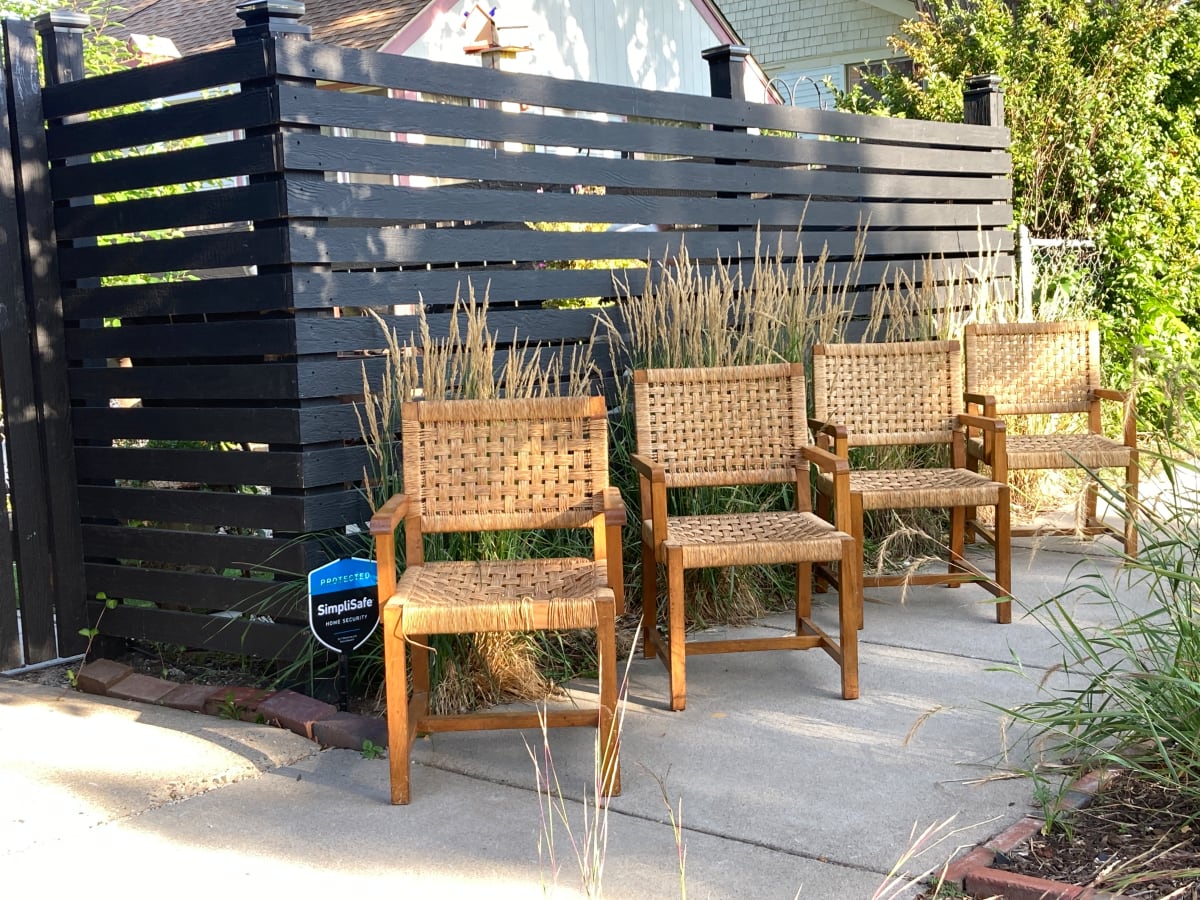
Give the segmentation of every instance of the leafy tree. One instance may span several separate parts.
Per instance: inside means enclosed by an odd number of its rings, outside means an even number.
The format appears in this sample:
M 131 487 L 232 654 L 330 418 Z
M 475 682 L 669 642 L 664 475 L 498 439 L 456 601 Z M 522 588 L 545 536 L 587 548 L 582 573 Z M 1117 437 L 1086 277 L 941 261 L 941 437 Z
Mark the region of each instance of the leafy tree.
M 1147 411 L 1163 425 L 1172 413 L 1172 398 L 1161 392 L 1174 374 L 1190 371 L 1193 391 L 1200 330 L 1200 10 L 1171 0 L 928 0 L 920 16 L 904 23 L 892 46 L 913 60 L 912 77 L 892 69 L 868 82 L 875 92 L 858 89 L 838 97 L 841 108 L 916 118 L 962 121 L 962 81 L 973 74 L 998 73 L 1006 93 L 1006 123 L 1012 130 L 1015 219 L 1037 236 L 1095 239 L 1105 261 L 1093 303 L 1109 319 L 1108 344 L 1118 373 L 1130 379 L 1136 362 L 1146 366 Z

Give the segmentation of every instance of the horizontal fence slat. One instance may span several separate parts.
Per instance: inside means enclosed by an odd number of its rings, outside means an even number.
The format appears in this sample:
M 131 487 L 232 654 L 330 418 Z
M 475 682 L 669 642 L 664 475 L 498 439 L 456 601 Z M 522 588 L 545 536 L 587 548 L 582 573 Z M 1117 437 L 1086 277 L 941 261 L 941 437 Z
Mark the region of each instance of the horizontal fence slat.
M 887 172 L 856 172 L 822 169 L 719 165 L 708 161 L 627 159 L 499 151 L 487 149 L 376 141 L 311 134 L 287 134 L 283 144 L 283 158 L 286 168 L 304 171 L 339 171 L 522 183 L 537 186 L 597 185 L 627 189 L 780 194 L 804 198 L 838 197 L 888 200 L 896 197 L 935 201 L 968 200 L 973 202 L 1009 200 L 1012 184 L 1005 178 L 910 175 Z
M 259 41 L 156 64 L 152 67 L 135 69 L 47 87 L 43 92 L 43 105 L 46 118 L 55 119 L 108 108 L 178 96 L 265 77 L 268 73 L 265 45 Z
M 290 532 L 304 531 L 304 497 L 296 496 L 234 493 L 230 492 L 81 485 L 79 490 L 81 511 L 84 518 L 130 520 L 159 523 L 185 523 L 244 528 L 258 528 Z
M 489 260 L 546 261 L 581 259 L 659 259 L 676 256 L 684 245 L 693 259 L 737 258 L 753 256 L 757 236 L 755 232 L 569 233 L 500 229 L 400 229 L 381 232 L 357 227 L 290 226 L 292 261 L 339 266 L 378 266 Z M 1001 252 L 1012 248 L 1011 233 L 943 230 L 923 232 L 907 231 L 867 232 L 863 239 L 867 255 L 974 254 L 988 247 Z M 802 249 L 807 259 L 815 259 L 826 247 L 831 257 L 849 258 L 855 253 L 858 236 L 850 231 L 802 235 Z M 777 247 L 782 240 L 785 256 L 797 253 L 796 233 L 762 231 L 760 238 L 765 246 Z
M 458 293 L 465 299 L 471 285 L 481 299 L 486 292 L 493 304 L 512 301 L 535 302 L 564 297 L 614 297 L 613 272 L 606 270 L 539 270 L 502 264 L 488 267 L 401 271 L 343 272 L 309 272 L 296 275 L 294 300 L 299 308 L 408 306 L 422 302 L 433 305 L 449 305 Z M 928 263 L 931 275 L 943 278 L 968 266 L 979 272 L 991 266 L 1000 274 L 1012 274 L 1011 254 L 997 254 L 990 259 L 949 260 L 937 256 L 925 259 L 912 257 L 862 263 L 859 283 L 870 285 L 889 279 L 889 272 L 899 269 L 919 273 Z M 617 270 L 617 278 L 626 279 L 634 294 L 641 294 L 648 274 L 652 283 L 659 283 L 663 272 L 657 259 L 649 269 Z M 754 267 L 751 263 L 724 267 L 732 278 L 748 282 Z M 848 266 L 843 262 L 829 266 L 825 278 L 840 284 Z M 699 277 L 710 278 L 717 267 L 708 264 L 695 266 Z M 784 262 L 783 271 L 790 277 L 794 266 Z M 488 318 L 500 312 L 493 306 Z M 407 339 L 409 332 L 400 331 L 400 336 Z
M 273 88 L 253 90 L 156 109 L 134 111 L 126 114 L 61 125 L 48 130 L 47 146 L 50 158 L 56 159 L 189 139 L 266 126 L 274 123 L 276 115 L 275 92 Z
M 286 212 L 283 185 L 277 182 L 265 182 L 231 188 L 195 191 L 169 196 L 129 200 L 123 202 L 64 207 L 55 210 L 56 233 L 60 240 L 82 237 L 234 223 L 283 218 Z
M 229 575 L 175 571 L 167 569 L 88 563 L 84 569 L 89 593 L 93 595 L 103 592 L 106 596 L 133 599 L 166 601 L 175 607 L 181 606 L 194 609 L 238 611 L 256 616 L 299 618 L 302 607 L 293 597 L 299 589 L 295 586 L 288 588 L 275 582 Z M 284 591 L 293 595 L 289 599 Z
M 256 265 L 279 265 L 288 261 L 287 234 L 280 226 L 251 231 L 241 231 L 126 243 L 60 249 L 60 275 L 65 280 L 76 280 L 85 278 L 146 273 L 162 273 Z
M 381 316 L 382 322 L 370 317 L 309 317 L 297 320 L 298 352 L 305 353 L 358 350 L 364 348 L 383 348 L 387 342 L 383 328 L 396 335 L 402 344 L 410 343 L 409 338 L 420 333 L 420 319 L 417 315 Z M 595 333 L 600 341 L 605 338 L 605 330 L 598 321 L 600 311 L 594 308 L 564 309 L 548 309 L 524 308 L 519 310 L 489 309 L 487 316 L 487 327 L 500 343 L 506 343 L 513 340 L 537 342 L 558 341 L 585 341 Z M 445 313 L 428 313 L 425 318 L 431 338 L 441 341 L 447 337 L 454 317 Z M 466 323 L 464 313 L 456 316 L 460 327 L 459 333 L 465 333 Z
M 134 640 L 199 647 L 240 656 L 251 656 L 266 659 L 291 660 L 302 654 L 311 642 L 311 632 L 305 625 L 262 622 L 245 619 L 230 619 L 164 609 L 150 609 L 122 605 L 107 611 L 104 603 L 88 603 L 89 621 L 95 621 L 103 614 L 100 624 L 101 633 L 109 636 Z M 170 597 L 162 597 L 159 602 L 170 602 Z
M 319 361 L 302 360 L 294 363 L 263 363 L 187 365 L 152 365 L 70 370 L 72 395 L 82 399 L 136 398 L 169 400 L 234 399 L 284 401 L 361 394 L 364 369 L 372 384 L 378 385 L 384 362 L 378 358 Z
M 78 476 L 82 479 L 95 481 L 108 479 L 196 483 L 210 485 L 250 485 L 277 488 L 303 488 L 350 482 L 360 479 L 367 460 L 366 448 L 352 446 L 299 452 L 230 450 L 202 450 L 90 447 L 78 447 L 75 452 Z
M 146 317 L 173 315 L 230 314 L 245 312 L 266 312 L 284 309 L 289 286 L 289 277 L 281 274 L 263 273 L 252 276 L 186 281 L 76 288 L 66 289 L 63 294 L 64 316 L 68 319 Z
M 276 135 L 263 135 L 204 146 L 55 168 L 51 172 L 51 189 L 55 199 L 60 200 L 198 182 L 218 182 L 225 179 L 275 172 L 280 167 Z
M 764 161 L 776 164 L 853 166 L 872 169 L 981 175 L 1005 174 L 1012 168 L 1009 154 L 997 151 L 980 152 L 922 146 L 918 148 L 798 139 L 794 136 L 764 135 L 634 122 L 604 121 L 578 117 L 512 113 L 504 110 L 334 92 L 296 86 L 280 90 L 280 116 L 284 123 L 433 136 L 503 145 L 507 142 L 536 146 L 575 148 L 583 150 Z
M 296 396 L 297 372 L 295 363 L 245 363 L 226 365 L 155 365 L 85 370 L 74 369 L 69 372 L 74 397 L 87 400 L 114 398 L 180 400 L 212 400 L 216 398 L 256 400 L 286 400 Z
M 703 222 L 745 226 L 803 226 L 811 228 L 843 227 L 863 222 L 868 228 L 1003 227 L 1012 224 L 1011 206 L 994 202 L 980 203 L 910 202 L 904 199 L 871 202 L 827 201 L 785 198 L 727 198 L 618 193 L 598 195 L 492 189 L 470 185 L 423 188 L 292 180 L 287 184 L 289 216 L 347 220 L 354 225 L 377 221 L 569 222 L 615 224 L 664 224 Z
M 83 527 L 83 544 L 85 556 L 92 559 L 121 559 L 222 568 L 229 567 L 274 570 L 302 575 L 308 571 L 309 559 L 304 546 L 292 541 L 247 535 L 197 530 L 172 530 L 152 528 L 133 528 L 111 525 L 89 524 Z
M 940 146 L 1008 147 L 1008 129 L 914 120 L 892 120 L 882 125 L 882 117 L 854 116 L 845 113 L 722 99 L 518 73 L 502 73 L 480 68 L 305 42 L 282 41 L 275 44 L 280 75 L 353 84 L 366 84 L 400 90 L 595 112 L 652 119 L 685 120 L 734 127 L 754 127 Z
M 147 325 L 123 323 L 121 327 L 77 328 L 68 333 L 67 350 L 69 359 L 113 358 L 192 359 L 245 356 L 261 358 L 267 355 L 295 354 L 296 348 L 294 320 L 282 318 L 220 322 L 176 323 Z
M 326 405 L 299 409 L 277 408 L 242 408 L 225 406 L 193 407 L 178 405 L 167 408 L 139 408 L 77 407 L 72 410 L 72 427 L 77 438 L 84 440 L 175 440 L 242 441 L 288 445 L 318 443 L 356 438 L 360 435 L 354 409 L 350 404 L 332 403 Z

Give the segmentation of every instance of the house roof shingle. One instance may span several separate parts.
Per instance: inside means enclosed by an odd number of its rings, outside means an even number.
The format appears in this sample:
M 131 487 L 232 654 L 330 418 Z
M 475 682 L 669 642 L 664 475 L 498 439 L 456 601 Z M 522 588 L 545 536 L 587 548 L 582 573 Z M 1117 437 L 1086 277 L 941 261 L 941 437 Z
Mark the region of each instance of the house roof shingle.
M 244 24 L 236 15 L 236 0 L 136 0 L 132 3 L 127 0 L 123 9 L 111 13 L 112 30 L 121 36 L 140 34 L 169 38 L 183 55 L 202 52 L 233 44 L 232 31 Z M 418 14 L 430 0 L 383 0 L 369 5 L 360 0 L 309 0 L 301 22 L 312 28 L 313 40 L 359 49 L 377 50 Z

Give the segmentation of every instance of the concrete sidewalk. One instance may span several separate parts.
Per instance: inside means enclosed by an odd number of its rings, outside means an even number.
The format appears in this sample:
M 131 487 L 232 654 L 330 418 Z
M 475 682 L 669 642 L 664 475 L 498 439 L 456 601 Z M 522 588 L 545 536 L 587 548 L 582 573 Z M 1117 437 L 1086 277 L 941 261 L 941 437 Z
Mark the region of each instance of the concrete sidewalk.
M 1014 624 L 996 626 L 988 595 L 974 588 L 869 589 L 861 651 L 861 700 L 840 700 L 837 670 L 823 652 L 755 653 L 693 657 L 688 663 L 688 710 L 673 714 L 666 709 L 667 675 L 658 661 L 633 658 L 622 748 L 624 793 L 610 804 L 601 884 L 607 898 L 680 896 L 680 857 L 668 803 L 680 823 L 687 897 L 869 898 L 905 852 L 915 832 L 948 820 L 938 845 L 907 866 L 920 872 L 1003 830 L 1029 811 L 1033 792 L 1027 780 L 1007 776 L 1026 762 L 1025 755 L 1005 759 L 1002 708 L 1031 699 L 1046 667 L 1058 661 L 1052 636 L 1022 612 L 1062 589 L 1076 564 L 1113 575 L 1116 561 L 1101 548 L 1057 538 L 1038 549 L 1014 547 Z M 549 738 L 568 822 L 553 821 L 553 854 L 549 853 L 530 753 L 542 751 L 539 733 L 489 732 L 438 735 L 417 745 L 411 806 L 389 806 L 387 764 L 348 750 L 325 750 L 289 731 L 152 706 L 128 703 L 0 678 L 0 870 L 7 885 L 53 883 L 56 893 L 132 886 L 168 896 L 218 898 L 220 891 L 400 889 L 436 896 L 572 896 L 586 892 L 573 840 L 583 842 L 592 819 L 581 797 L 593 774 L 593 730 L 555 729 Z M 832 600 L 818 597 L 818 617 L 833 625 Z M 1028 678 L 999 669 L 1017 656 Z M 756 627 L 787 628 L 785 614 Z

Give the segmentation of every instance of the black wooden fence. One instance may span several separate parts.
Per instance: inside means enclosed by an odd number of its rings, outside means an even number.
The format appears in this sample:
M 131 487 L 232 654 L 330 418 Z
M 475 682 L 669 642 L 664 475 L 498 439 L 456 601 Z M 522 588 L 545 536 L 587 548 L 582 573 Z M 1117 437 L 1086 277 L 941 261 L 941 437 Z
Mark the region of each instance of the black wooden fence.
M 869 222 L 858 295 L 865 314 L 873 288 L 899 271 L 945 279 L 977 263 L 982 247 L 999 254 L 1001 279 L 1011 274 L 1008 134 L 995 119 L 999 93 L 985 82 L 968 101 L 975 126 L 894 120 L 551 79 L 318 45 L 280 24 L 282 4 L 248 6 L 233 48 L 78 82 L 60 60 L 77 58 L 78 28 L 40 22 L 49 60 L 42 102 L 45 186 L 54 226 L 33 260 L 55 282 L 36 296 L 58 319 L 64 393 L 38 399 L 46 421 L 63 421 L 74 449 L 44 481 L 79 482 L 75 525 L 82 543 L 87 619 L 109 634 L 273 656 L 290 654 L 305 616 L 297 594 L 278 587 L 323 561 L 319 546 L 293 537 L 360 523 L 366 511 L 358 487 L 365 460 L 354 405 L 364 378 L 380 378 L 382 337 L 374 320 L 351 312 L 374 309 L 403 336 L 413 332 L 421 303 L 436 334 L 448 333 L 452 299 L 470 283 L 491 296 L 490 322 L 507 342 L 515 325 L 532 342 L 572 342 L 592 334 L 595 310 L 548 308 L 544 300 L 614 295 L 611 270 L 567 267 L 576 260 L 664 260 L 685 245 L 694 261 L 737 267 L 752 259 L 757 229 L 765 245 L 790 247 L 789 265 L 811 264 L 824 247 L 842 270 L 854 254 L 860 223 Z M 709 54 L 716 88 L 740 84 L 739 51 L 725 47 Z M 7 55 L 20 67 L 32 52 L 32 31 L 13 25 Z M 638 230 L 546 231 L 531 222 L 642 225 Z

